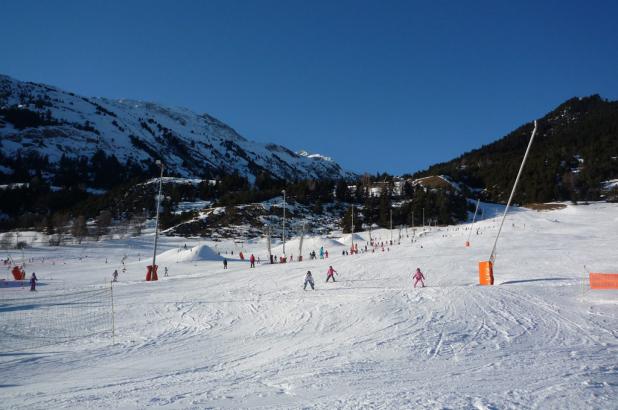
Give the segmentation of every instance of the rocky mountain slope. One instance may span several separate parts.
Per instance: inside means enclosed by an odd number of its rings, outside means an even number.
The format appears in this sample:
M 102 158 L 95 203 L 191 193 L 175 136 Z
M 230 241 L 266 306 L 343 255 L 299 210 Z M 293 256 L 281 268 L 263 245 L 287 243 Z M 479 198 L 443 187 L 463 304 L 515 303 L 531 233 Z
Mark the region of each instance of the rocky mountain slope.
M 226 174 L 237 173 L 253 181 L 257 175 L 266 174 L 277 179 L 348 178 L 353 176 L 328 157 L 304 152 L 296 153 L 280 145 L 259 143 L 247 140 L 226 124 L 207 114 L 198 114 L 183 108 L 174 108 L 148 102 L 85 97 L 48 85 L 19 81 L 0 74 L 0 156 L 3 160 L 0 169 L 0 179 L 4 182 L 25 182 L 17 169 L 24 164 L 16 164 L 16 158 L 29 158 L 28 163 L 42 163 L 41 168 L 26 170 L 25 175 L 38 173 L 51 178 L 59 170 L 62 159 L 92 158 L 96 155 L 113 156 L 120 165 L 135 169 L 152 170 L 155 159 L 163 159 L 169 176 L 216 178 Z M 96 186 L 94 179 L 89 184 Z

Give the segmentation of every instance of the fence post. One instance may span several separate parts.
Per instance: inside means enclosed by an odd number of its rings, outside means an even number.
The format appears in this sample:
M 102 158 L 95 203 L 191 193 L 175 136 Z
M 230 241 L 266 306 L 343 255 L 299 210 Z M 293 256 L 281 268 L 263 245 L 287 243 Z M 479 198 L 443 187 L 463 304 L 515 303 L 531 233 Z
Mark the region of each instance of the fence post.
M 112 344 L 115 345 L 115 316 L 114 307 L 113 288 L 113 281 L 110 281 L 110 287 L 111 303 L 112 323 Z

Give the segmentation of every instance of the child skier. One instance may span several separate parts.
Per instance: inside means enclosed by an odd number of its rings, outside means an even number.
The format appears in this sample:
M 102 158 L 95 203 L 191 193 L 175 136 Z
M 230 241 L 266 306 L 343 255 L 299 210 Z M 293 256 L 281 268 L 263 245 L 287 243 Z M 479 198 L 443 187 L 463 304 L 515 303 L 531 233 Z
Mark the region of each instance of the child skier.
M 36 283 L 38 280 L 36 276 L 35 272 L 33 272 L 30 280 L 30 284 L 31 286 L 30 291 L 36 291 Z
M 338 272 L 334 270 L 332 266 L 329 266 L 329 268 L 327 272 L 327 276 L 326 281 L 327 283 L 329 279 L 332 278 L 333 282 L 336 282 L 334 275 L 334 273 L 337 273 L 338 276 Z
M 312 290 L 315 290 L 313 277 L 310 271 L 307 271 L 305 278 L 303 289 L 305 291 L 308 283 L 311 286 Z
M 418 282 L 420 281 L 422 285 L 422 287 L 425 287 L 423 280 L 425 278 L 423 274 L 420 269 L 421 268 L 417 268 L 415 273 L 413 275 L 414 280 L 415 278 L 414 287 L 415 289 L 416 287 Z

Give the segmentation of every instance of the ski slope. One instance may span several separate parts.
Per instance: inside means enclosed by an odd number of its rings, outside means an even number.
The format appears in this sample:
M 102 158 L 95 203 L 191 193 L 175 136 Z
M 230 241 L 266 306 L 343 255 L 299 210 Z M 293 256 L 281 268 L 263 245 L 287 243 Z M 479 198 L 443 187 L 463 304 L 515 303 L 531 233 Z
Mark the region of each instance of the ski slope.
M 145 267 L 152 255 L 152 237 L 82 246 L 29 249 L 23 257 L 35 259 L 26 269 L 36 271 L 42 283 L 36 296 L 59 289 L 83 289 L 102 285 L 126 254 L 128 268 L 114 287 L 116 337 L 114 346 L 109 338 L 91 338 L 29 351 L 0 353 L 0 407 L 16 409 L 87 408 L 316 408 L 320 409 L 465 408 L 618 409 L 618 291 L 589 291 L 585 282 L 587 272 L 618 272 L 618 205 L 601 203 L 541 213 L 516 207 L 505 223 L 495 266 L 496 286 L 479 287 L 477 263 L 488 258 L 499 223 L 494 218 L 475 223 L 470 248 L 464 247 L 469 225 L 431 229 L 413 242 L 410 230 L 400 244 L 364 254 L 341 256 L 346 246 L 335 246 L 331 239 L 312 238 L 304 240 L 304 256 L 324 242 L 330 258 L 249 268 L 249 263 L 238 259 L 238 244 L 173 238 L 160 238 L 161 268 L 169 267 L 170 276 L 153 283 L 144 282 Z M 427 288 L 413 289 L 410 274 L 419 266 L 427 277 Z M 252 253 L 266 260 L 263 240 L 242 248 L 246 258 Z M 316 291 L 302 291 L 304 273 L 311 269 L 316 280 Z M 339 272 L 336 283 L 323 283 L 329 264 Z M 2 289 L 1 294 L 12 296 L 31 293 L 18 288 Z M 372 231 L 379 242 L 391 239 L 389 230 Z M 224 269 L 211 250 L 219 252 L 229 260 L 229 270 Z M 286 244 L 287 253 L 299 254 L 292 241 Z

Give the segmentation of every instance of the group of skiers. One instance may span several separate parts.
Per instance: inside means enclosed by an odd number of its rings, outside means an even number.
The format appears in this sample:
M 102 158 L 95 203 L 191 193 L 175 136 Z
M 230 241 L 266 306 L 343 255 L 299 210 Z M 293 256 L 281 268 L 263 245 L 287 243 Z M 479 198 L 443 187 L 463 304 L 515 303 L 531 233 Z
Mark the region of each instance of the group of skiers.
M 304 282 L 303 290 L 306 290 L 307 284 L 311 285 L 312 290 L 315 290 L 315 285 L 313 277 L 311 271 L 307 271 Z M 329 268 L 327 271 L 327 275 L 326 282 L 328 282 L 332 277 L 333 282 L 336 282 L 334 275 L 336 272 L 338 276 L 338 271 L 334 270 L 332 266 L 329 266 Z
M 414 280 L 414 287 L 415 289 L 419 281 L 422 287 L 425 287 L 424 281 L 425 277 L 418 267 L 412 277 Z M 306 290 L 308 284 L 311 286 L 312 290 L 315 290 L 315 283 L 311 271 L 307 271 L 305 275 L 304 281 L 303 290 Z M 326 279 L 327 283 L 331 278 L 333 282 L 336 282 L 334 275 L 339 273 L 330 265 L 326 273 L 327 274 Z

